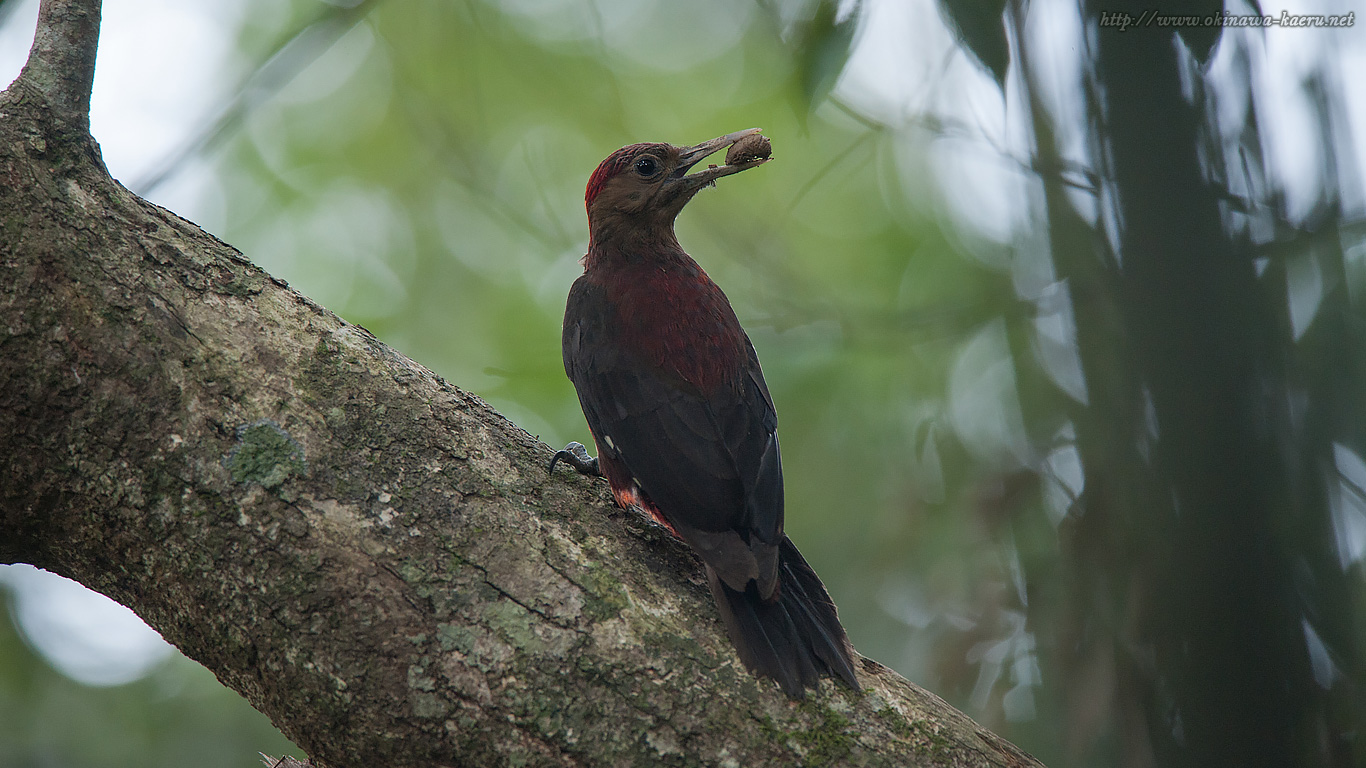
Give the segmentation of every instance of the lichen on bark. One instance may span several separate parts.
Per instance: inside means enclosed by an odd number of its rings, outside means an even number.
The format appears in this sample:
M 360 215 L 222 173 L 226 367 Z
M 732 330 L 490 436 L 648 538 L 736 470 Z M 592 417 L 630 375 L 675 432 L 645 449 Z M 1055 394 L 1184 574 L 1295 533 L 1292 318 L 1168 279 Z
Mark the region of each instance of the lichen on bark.
M 237 442 L 224 459 L 225 466 L 231 474 L 234 481 L 241 483 L 256 483 L 267 489 L 276 488 L 291 476 L 305 474 L 307 466 L 301 446 L 286 432 L 271 420 L 264 419 L 257 422 L 241 425 L 237 430 Z

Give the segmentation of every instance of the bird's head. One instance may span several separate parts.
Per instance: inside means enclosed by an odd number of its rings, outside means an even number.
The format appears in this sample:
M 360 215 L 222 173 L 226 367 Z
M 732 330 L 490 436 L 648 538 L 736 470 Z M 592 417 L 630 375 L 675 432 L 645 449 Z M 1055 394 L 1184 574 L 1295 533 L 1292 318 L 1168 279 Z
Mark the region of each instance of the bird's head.
M 636 239 L 645 242 L 657 237 L 671 238 L 674 219 L 690 199 L 701 189 L 714 183 L 716 179 L 758 166 L 768 161 L 767 140 L 754 128 L 725 135 L 696 145 L 683 147 L 660 143 L 633 144 L 619 149 L 603 161 L 591 176 L 586 189 L 585 202 L 589 219 L 590 245 L 602 246 L 610 243 L 630 247 Z M 763 143 L 759 152 L 728 153 L 727 164 L 688 173 L 699 162 L 720 150 L 742 143 Z

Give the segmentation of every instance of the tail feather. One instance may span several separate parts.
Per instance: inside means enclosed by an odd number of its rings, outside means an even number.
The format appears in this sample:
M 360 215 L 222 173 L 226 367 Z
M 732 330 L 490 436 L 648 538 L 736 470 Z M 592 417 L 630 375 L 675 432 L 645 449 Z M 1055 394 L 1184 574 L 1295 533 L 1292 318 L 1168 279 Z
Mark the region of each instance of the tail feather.
M 801 597 L 793 602 L 807 618 L 806 624 L 818 631 L 821 642 L 811 642 L 811 647 L 833 675 L 842 679 L 856 690 L 860 690 L 853 664 L 853 651 L 837 615 L 837 609 L 821 581 L 790 541 L 784 538 L 784 573 L 783 586 L 786 591 L 800 591 Z
M 752 581 L 744 592 L 732 589 L 722 582 L 711 568 L 707 568 L 709 584 L 725 625 L 743 663 L 755 674 L 775 679 L 786 694 L 801 699 L 806 688 L 814 687 L 824 675 L 838 677 L 856 690 L 860 689 L 853 666 L 852 652 L 833 603 L 820 580 L 788 538 L 784 536 L 780 546 L 780 585 L 777 600 L 763 601 Z

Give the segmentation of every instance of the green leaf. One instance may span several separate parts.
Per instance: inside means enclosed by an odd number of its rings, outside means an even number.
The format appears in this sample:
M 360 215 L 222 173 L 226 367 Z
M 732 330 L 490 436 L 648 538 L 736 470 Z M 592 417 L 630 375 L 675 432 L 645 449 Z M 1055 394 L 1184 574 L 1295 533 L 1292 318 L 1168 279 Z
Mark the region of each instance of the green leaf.
M 801 85 L 802 113 L 809 114 L 825 100 L 836 83 L 848 60 L 858 19 L 858 3 L 841 21 L 838 17 L 838 3 L 834 0 L 822 0 L 818 4 L 812 17 L 800 27 L 797 35 L 798 75 Z

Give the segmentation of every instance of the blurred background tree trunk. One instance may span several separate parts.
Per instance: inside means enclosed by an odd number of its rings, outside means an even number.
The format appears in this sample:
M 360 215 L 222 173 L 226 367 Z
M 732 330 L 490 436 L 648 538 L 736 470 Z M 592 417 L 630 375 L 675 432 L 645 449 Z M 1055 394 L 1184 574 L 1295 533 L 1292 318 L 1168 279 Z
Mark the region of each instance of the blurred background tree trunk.
M 1360 235 L 1342 231 L 1356 211 L 1344 210 L 1339 183 L 1356 184 L 1355 169 L 1334 155 L 1341 95 L 1323 80 L 1303 83 L 1311 98 L 1320 165 L 1311 214 L 1297 217 L 1288 210 L 1282 179 L 1264 163 L 1255 107 L 1228 124 L 1229 103 L 1262 104 L 1249 52 L 1234 57 L 1227 76 L 1210 75 L 1223 4 L 1156 10 L 1140 3 L 1086 3 L 1069 44 L 1080 50 L 1081 99 L 1060 102 L 1045 65 L 1058 54 L 1026 31 L 1028 3 L 1010 3 L 1001 28 L 1014 36 L 1021 102 L 1028 108 L 1053 260 L 1075 318 L 1075 345 L 1087 386 L 1079 399 L 1052 393 L 1032 348 L 1015 347 L 1022 392 L 1038 387 L 1029 419 L 1051 431 L 1064 414 L 1084 478 L 1058 530 L 1059 558 L 1029 572 L 1029 624 L 1041 637 L 1042 664 L 1061 692 L 1058 727 L 1068 764 L 1191 766 L 1351 766 L 1362 760 L 1362 567 L 1350 509 L 1334 508 L 1334 495 L 1361 493 L 1340 470 L 1361 453 L 1361 307 L 1352 303 L 1343 244 L 1359 247 Z M 983 28 L 981 5 L 942 0 L 947 15 L 978 18 L 959 29 Z M 984 63 L 1000 57 L 994 38 L 959 34 Z M 1194 17 L 1171 27 L 1155 16 L 1170 11 Z M 1080 150 L 1059 140 L 1060 133 L 1081 140 Z

